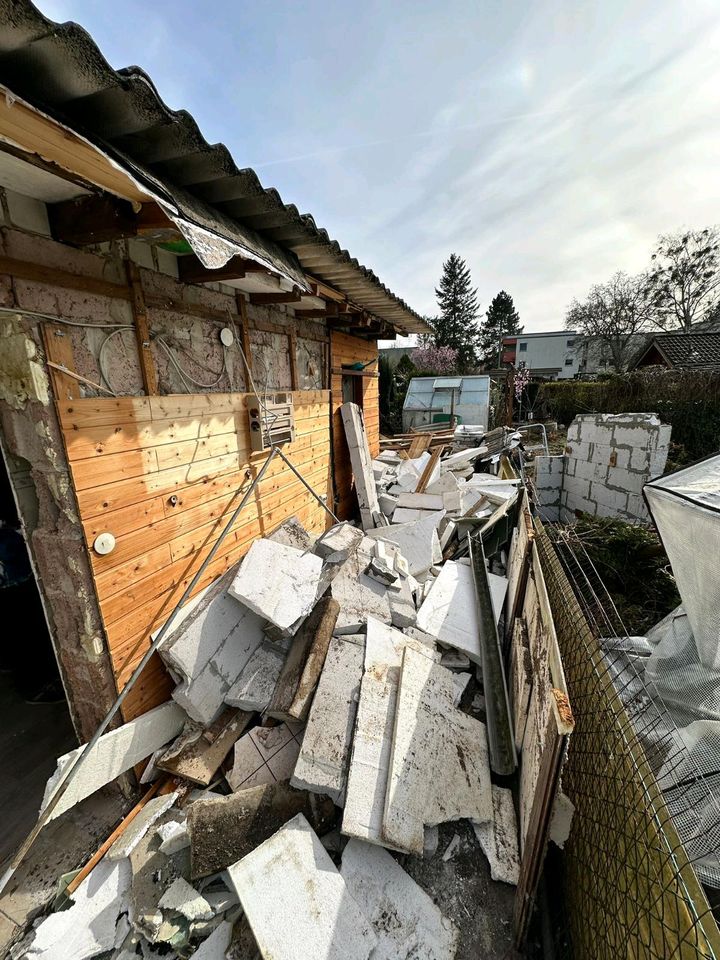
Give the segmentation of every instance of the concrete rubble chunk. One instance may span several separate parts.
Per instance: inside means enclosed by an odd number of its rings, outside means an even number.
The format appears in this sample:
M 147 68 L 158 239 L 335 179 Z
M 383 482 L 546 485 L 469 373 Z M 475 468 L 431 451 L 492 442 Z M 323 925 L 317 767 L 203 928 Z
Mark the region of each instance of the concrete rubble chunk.
M 310 534 L 303 525 L 297 516 L 293 516 L 274 531 L 267 539 L 277 543 L 295 548 L 304 552 L 314 549 L 315 543 L 315 537 Z
M 362 410 L 357 404 L 347 402 L 342 404 L 340 411 L 344 427 L 356 489 L 363 530 L 373 529 L 380 513 L 372 464 L 365 428 Z
M 315 553 L 325 560 L 333 554 L 343 554 L 345 559 L 356 550 L 363 538 L 363 531 L 349 522 L 342 522 L 328 529 L 317 541 L 315 545 Z
M 233 924 L 228 921 L 222 921 L 205 940 L 201 942 L 197 949 L 193 952 L 192 957 L 196 960 L 225 960 L 227 950 L 230 945 Z
M 158 905 L 163 910 L 179 912 L 190 921 L 210 919 L 213 915 L 212 907 L 198 891 L 182 877 L 173 881 L 160 899 Z
M 368 535 L 374 539 L 380 539 L 396 545 L 407 562 L 409 573 L 416 577 L 430 569 L 435 564 L 443 562 L 438 537 L 437 528 L 445 515 L 445 511 L 439 511 L 421 519 L 410 523 L 396 524 L 370 531 Z
M 189 846 L 190 840 L 186 822 L 168 821 L 158 827 L 156 832 L 161 841 L 159 849 L 161 853 L 168 855 L 175 853 Z
M 187 717 L 177 704 L 168 702 L 149 711 L 136 719 L 102 735 L 89 756 L 85 757 L 69 786 L 48 818 L 53 819 L 103 786 L 109 783 L 167 743 L 180 732 Z M 85 747 L 79 747 L 58 759 L 58 768 L 47 783 L 41 809 L 45 807 L 64 773 Z
M 475 588 L 472 570 L 467 564 L 448 560 L 444 564 L 429 593 L 417 614 L 417 624 L 419 628 L 435 637 L 441 644 L 452 647 L 464 654 L 477 664 L 482 663 L 478 629 Z M 488 574 L 495 617 L 498 621 L 503 606 L 505 593 L 507 589 L 507 578 Z
M 265 539 L 258 539 L 253 542 L 229 588 L 229 594 L 287 634 L 293 634 L 299 625 L 313 608 L 322 571 L 322 559 L 314 554 L 302 552 L 294 548 Z
M 125 830 L 115 841 L 106 853 L 106 857 L 109 861 L 120 860 L 129 856 L 151 826 L 173 806 L 178 797 L 178 793 L 174 792 L 167 795 L 152 797 L 133 819 Z
M 352 839 L 345 847 L 342 857 L 341 875 L 350 893 L 370 921 L 379 942 L 372 954 L 373 960 L 406 960 L 412 956 L 426 960 L 453 960 L 456 954 L 459 934 L 454 924 L 444 916 L 427 893 L 417 884 L 389 853 L 381 848 Z
M 364 659 L 364 636 L 358 645 L 348 637 L 331 639 L 323 669 L 309 714 L 302 744 L 291 781 L 293 787 L 327 795 L 340 806 L 343 802 L 351 746 Z
M 191 877 L 197 879 L 222 871 L 248 854 L 299 813 L 303 814 L 316 832 L 323 833 L 332 826 L 335 814 L 334 804 L 328 797 L 320 797 L 296 789 L 283 782 L 252 787 L 221 798 L 197 802 L 190 808 L 188 821 L 191 838 Z
M 511 790 L 493 785 L 492 790 L 493 819 L 486 823 L 472 823 L 476 837 L 489 862 L 492 880 L 515 885 L 519 882 L 520 865 L 517 820 Z
M 397 849 L 423 856 L 425 825 L 431 826 L 466 817 L 482 823 L 492 820 L 493 810 L 486 730 L 483 724 L 455 708 L 456 687 L 454 674 L 410 647 L 403 652 L 402 672 L 398 691 L 381 834 L 387 843 Z
M 240 739 L 235 745 L 232 769 L 225 774 L 228 783 L 233 791 L 290 779 L 299 753 L 303 737 L 303 726 L 296 722 L 284 723 L 274 727 L 256 727 Z
M 422 511 L 436 512 L 443 509 L 443 500 L 442 495 L 438 495 L 425 493 L 409 493 L 405 492 L 398 497 L 398 508 L 416 509 Z
M 228 875 L 247 916 L 261 954 L 267 960 L 317 960 L 336 957 L 345 960 L 369 960 L 377 943 L 377 938 L 362 910 L 349 892 L 341 875 L 303 815 L 299 814 L 269 839 L 228 870 Z M 279 923 L 278 903 L 283 904 L 283 913 L 290 922 Z
M 457 493 L 459 489 L 458 481 L 454 474 L 450 472 L 443 472 L 438 478 L 427 484 L 425 492 L 428 494 L 441 496 L 446 493 Z
M 386 587 L 366 575 L 364 571 L 371 558 L 359 552 L 350 556 L 343 564 L 332 582 L 331 589 L 332 597 L 341 605 L 335 629 L 335 635 L 360 632 L 370 615 L 388 624 L 392 621 Z
M 267 708 L 274 694 L 287 655 L 284 649 L 275 642 L 265 640 L 253 653 L 235 681 L 225 695 L 225 703 L 243 710 L 262 712 Z
M 384 801 L 390 766 L 393 731 L 398 685 L 403 652 L 409 646 L 426 658 L 438 658 L 440 654 L 435 653 L 424 644 L 396 630 L 370 618 L 368 622 L 364 665 L 348 779 L 342 828 L 343 834 L 374 843 L 383 844 L 382 825 Z
M 129 860 L 125 859 L 114 862 L 104 860 L 100 861 L 73 894 L 73 902 L 70 908 L 52 914 L 40 922 L 36 930 L 35 937 L 24 955 L 28 958 L 43 958 L 47 960 L 86 960 L 115 948 L 118 918 L 125 909 L 125 904 L 132 878 Z
M 389 589 L 387 595 L 390 607 L 392 626 L 401 629 L 414 626 L 417 619 L 417 612 L 413 596 L 411 584 L 408 579 L 400 579 L 397 584 Z

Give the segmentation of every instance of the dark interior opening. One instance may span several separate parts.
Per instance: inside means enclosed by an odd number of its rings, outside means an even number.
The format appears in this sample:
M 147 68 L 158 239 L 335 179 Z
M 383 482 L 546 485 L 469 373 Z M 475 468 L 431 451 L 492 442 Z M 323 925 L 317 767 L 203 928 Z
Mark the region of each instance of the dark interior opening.
M 11 855 L 35 823 L 47 780 L 55 768 L 57 757 L 77 745 L 37 585 L 24 538 L 4 457 L 0 456 L 0 622 L 4 625 L 0 635 L 0 728 L 4 731 L 0 743 L 0 768 L 6 773 L 0 780 L 0 807 L 5 821 L 0 836 L 0 867 Z

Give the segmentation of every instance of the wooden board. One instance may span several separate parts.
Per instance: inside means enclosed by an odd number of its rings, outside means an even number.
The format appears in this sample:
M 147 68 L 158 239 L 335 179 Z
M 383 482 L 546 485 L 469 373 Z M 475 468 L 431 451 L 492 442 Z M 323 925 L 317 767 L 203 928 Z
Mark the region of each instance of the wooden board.
M 251 453 L 245 394 L 206 394 L 97 399 L 65 399 L 58 404 L 63 434 L 116 681 L 120 690 L 148 647 L 150 632 L 161 626 L 215 542 L 267 455 Z M 324 531 L 329 517 L 278 457 L 269 469 L 195 589 L 200 590 L 239 561 L 256 537 L 266 535 L 295 513 L 311 531 Z M 331 499 L 330 392 L 295 391 L 296 439 L 283 450 L 316 492 Z M 158 657 L 153 658 L 123 706 L 126 721 L 167 698 L 172 685 Z M 93 550 L 93 541 L 102 532 L 111 532 L 117 541 L 113 552 L 102 557 Z
M 333 465 L 336 499 L 336 513 L 340 519 L 348 519 L 354 516 L 357 510 L 357 503 L 353 483 L 352 471 L 340 413 L 343 397 L 342 373 L 338 373 L 343 364 L 365 363 L 378 357 L 377 341 L 369 341 L 336 331 L 331 331 L 330 352 L 332 415 Z M 362 405 L 366 431 L 371 457 L 377 457 L 380 448 L 379 415 L 379 387 L 377 378 L 363 377 L 357 379 L 362 391 Z

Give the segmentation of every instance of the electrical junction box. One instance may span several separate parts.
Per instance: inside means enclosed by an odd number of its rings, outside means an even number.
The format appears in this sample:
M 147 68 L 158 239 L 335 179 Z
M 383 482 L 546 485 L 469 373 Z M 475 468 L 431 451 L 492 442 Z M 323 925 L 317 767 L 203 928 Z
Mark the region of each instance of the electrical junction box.
M 261 452 L 275 446 L 293 442 L 295 438 L 294 409 L 292 393 L 271 393 L 249 397 L 247 404 L 248 408 L 251 448 L 252 452 Z

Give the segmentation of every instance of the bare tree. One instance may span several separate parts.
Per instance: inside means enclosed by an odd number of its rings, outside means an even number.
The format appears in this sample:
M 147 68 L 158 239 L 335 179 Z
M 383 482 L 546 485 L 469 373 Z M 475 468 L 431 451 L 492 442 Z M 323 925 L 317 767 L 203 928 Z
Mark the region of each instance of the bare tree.
M 566 327 L 578 330 L 587 338 L 607 349 L 615 372 L 625 371 L 634 349 L 637 336 L 648 326 L 648 284 L 646 276 L 632 277 L 619 271 L 606 283 L 593 286 L 584 301 L 572 300 L 566 316 Z
M 681 332 L 690 332 L 692 325 L 711 316 L 717 307 L 720 293 L 720 237 L 716 226 L 702 230 L 692 230 L 660 237 L 652 259 L 652 265 L 648 275 L 648 290 L 653 322 L 663 329 L 679 328 Z

